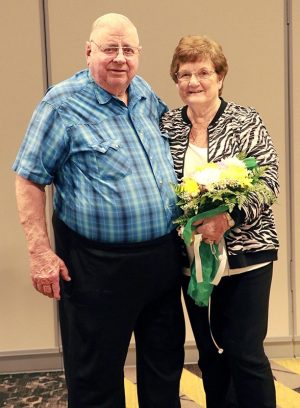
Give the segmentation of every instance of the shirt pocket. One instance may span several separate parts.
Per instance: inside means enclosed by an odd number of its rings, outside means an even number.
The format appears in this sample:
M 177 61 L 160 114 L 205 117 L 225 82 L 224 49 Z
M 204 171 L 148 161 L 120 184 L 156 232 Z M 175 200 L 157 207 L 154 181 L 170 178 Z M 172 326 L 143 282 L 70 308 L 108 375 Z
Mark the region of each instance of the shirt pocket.
M 103 180 L 117 180 L 125 177 L 131 173 L 131 168 L 130 163 L 129 156 L 126 151 L 124 146 L 116 139 L 111 139 L 98 142 L 90 146 L 93 151 L 93 153 L 97 169 L 97 173 L 99 177 Z
M 73 143 L 72 147 L 70 160 L 72 161 L 74 167 L 89 180 L 108 181 L 119 180 L 131 173 L 131 168 L 129 158 L 125 149 L 117 139 L 103 140 L 105 139 L 98 140 L 95 138 L 88 140 L 82 138 L 79 143 Z

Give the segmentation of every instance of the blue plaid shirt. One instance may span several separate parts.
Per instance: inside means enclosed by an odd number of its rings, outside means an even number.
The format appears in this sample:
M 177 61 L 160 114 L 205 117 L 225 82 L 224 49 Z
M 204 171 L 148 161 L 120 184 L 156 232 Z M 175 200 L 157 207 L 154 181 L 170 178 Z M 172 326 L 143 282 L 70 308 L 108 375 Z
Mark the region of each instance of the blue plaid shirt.
M 159 132 L 159 118 L 167 109 L 143 79 L 137 76 L 132 81 L 129 87 L 129 102 L 127 106 L 121 101 L 97 85 L 93 80 L 88 70 L 83 70 L 49 90 L 35 111 L 16 159 L 13 168 L 20 176 L 42 185 L 55 184 L 54 206 L 57 216 L 76 232 L 87 238 L 103 242 L 135 242 L 146 241 L 164 235 L 174 229 L 173 219 L 179 214 L 176 205 L 176 197 L 171 186 L 176 180 L 167 137 Z

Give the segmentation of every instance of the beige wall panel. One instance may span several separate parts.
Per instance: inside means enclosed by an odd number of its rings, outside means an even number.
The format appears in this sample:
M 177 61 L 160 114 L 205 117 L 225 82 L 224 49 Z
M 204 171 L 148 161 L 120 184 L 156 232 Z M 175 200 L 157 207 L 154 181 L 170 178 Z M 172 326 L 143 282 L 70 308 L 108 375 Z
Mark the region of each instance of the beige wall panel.
M 290 294 L 288 269 L 290 248 L 288 234 L 288 174 L 286 125 L 285 116 L 287 101 L 285 91 L 287 87 L 284 45 L 284 0 L 273 0 L 245 2 L 230 0 L 226 2 L 194 0 L 185 3 L 168 0 L 140 1 L 135 0 L 106 2 L 97 0 L 48 0 L 49 24 L 49 64 L 53 83 L 64 79 L 85 66 L 84 47 L 93 20 L 101 14 L 113 11 L 128 15 L 138 27 L 143 50 L 141 58 L 140 73 L 167 102 L 172 107 L 181 105 L 176 90 L 168 75 L 170 60 L 175 46 L 181 36 L 188 34 L 207 34 L 222 44 L 229 61 L 230 70 L 225 83 L 224 95 L 225 99 L 255 106 L 261 114 L 272 135 L 280 157 L 280 169 L 281 195 L 275 209 L 278 229 L 281 241 L 280 260 L 276 263 L 272 290 L 268 338 L 287 337 L 291 332 Z M 57 327 L 55 303 L 34 291 L 30 279 L 25 240 L 17 216 L 14 192 L 14 177 L 11 166 L 34 107 L 44 93 L 44 83 L 40 17 L 40 0 L 12 0 L 3 2 L 0 19 L 1 47 L 1 124 L 0 167 L 2 184 L 0 222 L 2 235 L 0 246 L 0 317 L 1 321 L 0 340 L 0 355 L 26 350 L 47 350 L 57 347 Z M 298 271 L 300 262 L 299 216 L 296 203 L 300 201 L 300 188 L 296 178 L 300 171 L 299 154 L 300 112 L 300 48 L 296 39 L 300 38 L 300 4 L 298 0 L 290 0 L 292 4 L 293 54 L 293 126 L 292 155 L 293 184 L 291 189 L 293 200 L 293 257 L 294 309 L 296 334 L 300 340 L 300 280 Z M 189 327 L 187 340 L 192 342 L 192 335 Z
M 21 350 L 48 349 L 55 346 L 55 327 L 53 302 L 41 296 L 32 288 L 29 270 L 24 236 L 20 226 L 16 209 L 14 190 L 14 175 L 11 168 L 13 162 L 34 107 L 43 93 L 43 75 L 41 51 L 41 43 L 39 1 L 35 0 L 26 1 L 10 0 L 1 5 L 1 22 L 0 26 L 1 56 L 1 132 L 0 163 L 1 185 L 1 207 L 0 218 L 1 232 L 0 255 L 0 318 L 1 322 L 0 337 L 0 353 Z
M 77 70 L 85 67 L 84 48 L 85 41 L 88 37 L 92 21 L 100 15 L 107 12 L 118 12 L 127 15 L 137 26 L 143 48 L 141 59 L 140 74 L 151 83 L 156 92 L 172 107 L 181 105 L 176 89 L 168 74 L 172 53 L 180 37 L 189 34 L 206 34 L 221 43 L 228 58 L 230 70 L 225 83 L 224 95 L 225 99 L 254 106 L 261 114 L 272 136 L 280 156 L 281 172 L 280 170 L 281 195 L 275 210 L 277 226 L 281 241 L 280 258 L 275 267 L 271 298 L 271 307 L 268 337 L 287 337 L 290 333 L 289 300 L 289 282 L 287 238 L 286 192 L 286 169 L 285 110 L 286 97 L 284 35 L 284 0 L 276 0 L 244 2 L 230 0 L 226 2 L 194 0 L 185 3 L 168 0 L 142 1 L 121 1 L 99 2 L 99 0 L 49 0 L 48 4 L 50 37 L 49 41 L 51 57 L 51 76 L 53 84 L 71 75 Z M 192 338 L 189 329 L 187 340 Z
M 300 35 L 300 2 L 297 0 L 293 0 L 292 5 L 292 52 L 293 67 L 292 70 L 293 108 L 293 115 L 292 154 L 292 160 L 293 182 L 292 188 L 293 204 L 293 214 L 294 218 L 293 223 L 293 233 L 294 243 L 293 247 L 294 251 L 293 268 L 295 287 L 294 295 L 295 293 L 294 311 L 296 324 L 295 327 L 295 333 L 297 337 L 298 343 L 300 345 L 300 272 L 299 274 L 300 264 L 300 214 L 299 210 L 300 196 L 300 185 L 299 181 L 300 167 L 300 101 L 300 45 L 299 41 Z M 297 356 L 300 357 L 300 346 L 297 351 Z

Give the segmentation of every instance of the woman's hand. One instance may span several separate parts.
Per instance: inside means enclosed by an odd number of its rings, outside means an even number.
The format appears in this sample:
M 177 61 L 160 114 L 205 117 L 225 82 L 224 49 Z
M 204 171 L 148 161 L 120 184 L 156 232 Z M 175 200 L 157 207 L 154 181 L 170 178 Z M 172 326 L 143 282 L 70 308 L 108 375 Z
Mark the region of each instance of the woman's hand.
M 224 212 L 217 215 L 200 220 L 193 223 L 194 226 L 196 226 L 196 234 L 202 234 L 202 239 L 205 243 L 210 244 L 214 243 L 218 244 L 224 236 L 224 233 L 230 228 L 227 217 Z

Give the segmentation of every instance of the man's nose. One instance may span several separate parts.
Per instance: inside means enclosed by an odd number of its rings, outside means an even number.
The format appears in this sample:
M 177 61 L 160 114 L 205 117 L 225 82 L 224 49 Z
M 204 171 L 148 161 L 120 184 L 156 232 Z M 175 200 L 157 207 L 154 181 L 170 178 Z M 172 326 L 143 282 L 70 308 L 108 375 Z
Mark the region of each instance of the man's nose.
M 122 47 L 119 47 L 116 53 L 116 55 L 114 59 L 114 61 L 118 62 L 122 62 L 126 61 L 126 59 L 124 55 Z

